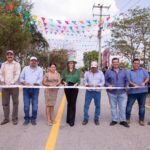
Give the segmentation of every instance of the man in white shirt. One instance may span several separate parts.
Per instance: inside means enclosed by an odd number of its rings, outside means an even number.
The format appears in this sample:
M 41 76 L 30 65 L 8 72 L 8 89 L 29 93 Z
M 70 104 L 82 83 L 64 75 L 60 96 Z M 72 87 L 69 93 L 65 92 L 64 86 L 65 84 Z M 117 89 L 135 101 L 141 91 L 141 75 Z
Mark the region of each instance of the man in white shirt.
M 25 116 L 24 117 L 25 121 L 24 121 L 23 125 L 28 125 L 30 122 L 31 120 L 32 125 L 36 125 L 36 121 L 38 108 L 38 104 L 39 88 L 24 88 L 23 91 L 24 109 Z M 43 78 L 43 72 L 42 68 L 38 66 L 38 62 L 37 58 L 33 56 L 33 57 L 30 58 L 30 65 L 23 68 L 23 69 L 20 76 L 20 82 L 24 85 L 30 86 L 34 86 L 41 85 Z M 32 116 L 30 116 L 30 102 L 31 100 L 32 108 Z
M 19 78 L 20 73 L 21 69 L 20 64 L 14 60 L 14 52 L 12 50 L 8 50 L 6 53 L 6 58 L 7 60 L 2 64 L 0 74 L 0 78 L 1 84 L 10 86 L 16 84 Z M 2 91 L 2 103 L 4 114 L 4 119 L 1 123 L 1 125 L 3 125 L 9 122 L 10 102 L 10 96 L 12 96 L 13 105 L 12 120 L 14 125 L 17 125 L 18 121 L 18 104 L 19 88 L 3 88 Z
M 85 97 L 84 112 L 84 118 L 82 124 L 85 125 L 88 123 L 89 116 L 88 113 L 89 107 L 92 100 L 93 98 L 94 100 L 95 108 L 95 112 L 94 121 L 95 125 L 99 125 L 99 120 L 101 108 L 100 110 L 101 93 L 102 92 L 98 89 L 89 89 L 87 90 L 86 91 Z M 104 85 L 105 83 L 105 79 L 103 74 L 101 70 L 100 72 L 98 69 L 98 65 L 97 61 L 92 61 L 91 64 L 91 69 L 84 74 L 84 85 L 87 87 L 100 87 Z

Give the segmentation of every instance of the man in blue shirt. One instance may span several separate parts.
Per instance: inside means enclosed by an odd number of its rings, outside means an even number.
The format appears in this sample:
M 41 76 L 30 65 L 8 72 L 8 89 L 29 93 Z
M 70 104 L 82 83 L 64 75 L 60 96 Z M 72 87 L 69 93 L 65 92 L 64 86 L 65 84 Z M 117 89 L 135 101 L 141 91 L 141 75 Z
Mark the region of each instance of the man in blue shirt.
M 147 84 L 149 80 L 149 76 L 147 71 L 144 68 L 140 67 L 140 60 L 138 59 L 134 59 L 133 62 L 133 69 L 128 70 L 128 77 L 129 85 L 132 87 L 140 86 L 141 87 L 133 88 L 129 89 L 128 92 L 128 98 L 126 110 L 126 118 L 128 123 L 130 123 L 131 112 L 132 108 L 133 105 L 136 100 L 138 101 L 139 109 L 139 124 L 142 126 L 144 126 L 145 107 L 146 98 L 146 94 L 148 91 L 148 87 L 146 87 L 146 83 Z
M 31 121 L 32 125 L 36 125 L 37 112 L 38 108 L 38 102 L 39 88 L 24 88 L 23 91 L 24 109 L 25 116 L 24 118 L 25 120 L 23 124 L 26 125 L 28 125 L 31 119 Z M 23 69 L 20 76 L 20 80 L 21 84 L 29 86 L 40 85 L 41 85 L 43 78 L 43 70 L 38 65 L 38 61 L 36 57 L 31 57 L 30 60 L 30 65 L 23 68 Z M 32 115 L 30 118 L 29 112 L 30 114 L 30 100 L 31 98 L 32 110 Z
M 126 121 L 126 107 L 127 97 L 126 90 L 124 89 L 110 89 L 108 90 L 107 91 L 108 95 L 111 109 L 112 119 L 112 123 L 111 121 L 110 126 L 112 126 L 116 125 L 118 120 L 119 119 L 120 123 L 120 125 L 123 125 L 125 127 L 129 127 L 129 126 Z M 127 74 L 125 70 L 126 69 L 120 68 L 119 63 L 119 59 L 117 58 L 113 58 L 112 61 L 112 68 L 109 69 L 105 74 L 105 84 L 106 86 L 111 88 L 112 87 L 126 87 L 128 83 L 127 80 Z M 119 118 L 118 117 L 117 108 L 118 106 L 119 110 Z
M 148 72 L 149 76 L 148 88 L 148 92 L 150 95 L 150 71 Z M 150 125 L 150 124 L 149 123 L 149 125 Z
M 84 112 L 84 119 L 82 123 L 84 125 L 86 125 L 88 122 L 89 117 L 88 112 L 90 104 L 92 100 L 93 99 L 94 99 L 95 109 L 95 114 L 94 121 L 95 125 L 99 125 L 100 108 L 101 91 L 98 89 L 89 89 L 87 90 L 86 91 L 85 97 Z M 98 71 L 97 68 L 98 70 L 98 65 L 96 61 L 92 61 L 91 64 L 91 70 L 86 72 L 84 75 L 84 85 L 87 87 L 100 87 L 104 85 L 105 81 L 104 76 L 102 72 L 103 71 Z

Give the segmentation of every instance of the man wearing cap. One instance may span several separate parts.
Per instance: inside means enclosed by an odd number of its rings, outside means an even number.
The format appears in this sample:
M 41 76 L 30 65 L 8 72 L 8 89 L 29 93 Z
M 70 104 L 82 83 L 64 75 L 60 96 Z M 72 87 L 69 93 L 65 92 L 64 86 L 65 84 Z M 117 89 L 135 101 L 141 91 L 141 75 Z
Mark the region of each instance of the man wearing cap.
M 24 118 L 25 120 L 23 124 L 26 125 L 28 125 L 31 120 L 32 125 L 36 125 L 37 112 L 38 108 L 38 104 L 39 88 L 24 88 L 23 91 L 24 109 L 25 116 Z M 33 57 L 30 58 L 30 65 L 23 68 L 23 69 L 20 76 L 20 80 L 21 84 L 28 86 L 34 86 L 41 85 L 43 78 L 43 72 L 42 68 L 38 66 L 38 62 L 37 58 L 33 56 Z M 32 115 L 30 118 L 30 101 L 31 99 L 32 109 Z
M 95 114 L 94 121 L 95 125 L 99 125 L 100 108 L 101 92 L 99 89 L 90 89 L 86 90 L 85 98 L 84 111 L 84 118 L 82 124 L 85 125 L 88 123 L 89 116 L 88 113 L 89 107 L 92 100 L 93 99 L 94 99 L 95 109 Z M 87 71 L 84 75 L 84 85 L 87 87 L 100 87 L 104 85 L 105 81 L 104 76 L 102 72 L 98 70 L 98 66 L 97 61 L 92 61 L 91 63 L 91 67 L 90 71 Z
M 126 112 L 127 94 L 125 88 L 126 87 L 128 86 L 127 72 L 122 68 L 119 65 L 119 59 L 117 58 L 113 58 L 112 61 L 112 68 L 109 69 L 105 74 L 105 84 L 106 86 L 111 88 L 112 87 L 124 87 L 124 89 L 111 89 L 107 90 L 107 92 L 109 99 L 111 109 L 112 121 L 110 122 L 110 126 L 113 126 L 117 124 L 119 119 L 120 123 L 120 125 L 121 125 L 128 128 L 129 126 L 127 122 L 126 121 Z M 117 106 L 119 109 L 119 115 L 118 113 Z
M 2 64 L 0 74 L 0 78 L 1 84 L 10 86 L 11 87 L 11 85 L 17 84 L 17 80 L 18 81 L 21 69 L 20 64 L 14 60 L 14 52 L 12 50 L 8 50 L 6 53 L 6 58 L 7 60 Z M 16 125 L 17 125 L 18 121 L 18 104 L 19 88 L 4 88 L 2 90 L 2 103 L 4 114 L 4 119 L 1 123 L 1 125 L 3 125 L 9 122 L 10 103 L 10 96 L 12 96 L 13 105 L 12 120 L 13 124 Z

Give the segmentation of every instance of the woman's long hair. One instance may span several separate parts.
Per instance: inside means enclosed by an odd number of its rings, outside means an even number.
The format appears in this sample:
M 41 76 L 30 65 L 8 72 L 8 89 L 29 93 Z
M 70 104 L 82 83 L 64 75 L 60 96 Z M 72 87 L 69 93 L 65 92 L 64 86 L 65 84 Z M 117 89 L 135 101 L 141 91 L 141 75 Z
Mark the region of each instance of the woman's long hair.
M 66 68 L 66 73 L 68 74 L 70 71 L 69 67 L 69 63 L 68 61 Z M 73 71 L 70 73 L 74 74 L 75 72 L 75 62 L 73 62 Z

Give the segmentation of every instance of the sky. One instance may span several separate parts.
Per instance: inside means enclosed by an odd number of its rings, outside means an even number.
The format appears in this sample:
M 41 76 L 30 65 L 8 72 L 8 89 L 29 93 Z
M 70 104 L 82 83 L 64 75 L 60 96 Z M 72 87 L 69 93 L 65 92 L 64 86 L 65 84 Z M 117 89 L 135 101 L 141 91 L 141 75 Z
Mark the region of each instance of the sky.
M 138 5 L 141 7 L 145 7 L 150 6 L 150 1 L 148 0 L 100 0 L 30 0 L 33 4 L 32 15 L 35 15 L 39 17 L 50 18 L 57 20 L 75 20 L 90 19 L 97 18 L 97 16 L 93 17 L 93 14 L 99 14 L 99 10 L 95 8 L 96 9 L 92 9 L 93 5 L 102 4 L 105 6 L 110 6 L 109 10 L 105 9 L 102 14 L 108 14 L 111 16 L 116 16 L 120 14 L 121 13 L 125 12 L 130 8 L 134 8 Z M 82 63 L 79 63 L 79 65 L 83 65 L 82 61 L 83 57 L 83 52 L 88 51 L 80 46 L 76 47 L 73 48 L 76 49 L 76 60 Z M 110 31 L 108 30 L 107 32 L 103 32 L 102 35 L 103 39 L 102 40 L 102 46 L 103 48 L 104 41 L 109 38 L 110 38 Z M 98 41 L 96 37 L 92 39 L 94 40 L 92 41 L 88 41 L 87 39 L 86 43 L 91 42 L 93 42 L 92 46 L 95 46 L 90 48 L 98 50 Z M 65 38 L 67 37 L 62 37 L 58 36 L 58 38 L 66 39 Z M 48 35 L 43 34 L 48 40 Z M 73 42 L 68 45 L 73 46 Z M 83 39 L 80 38 L 79 40 L 86 40 L 85 38 Z

